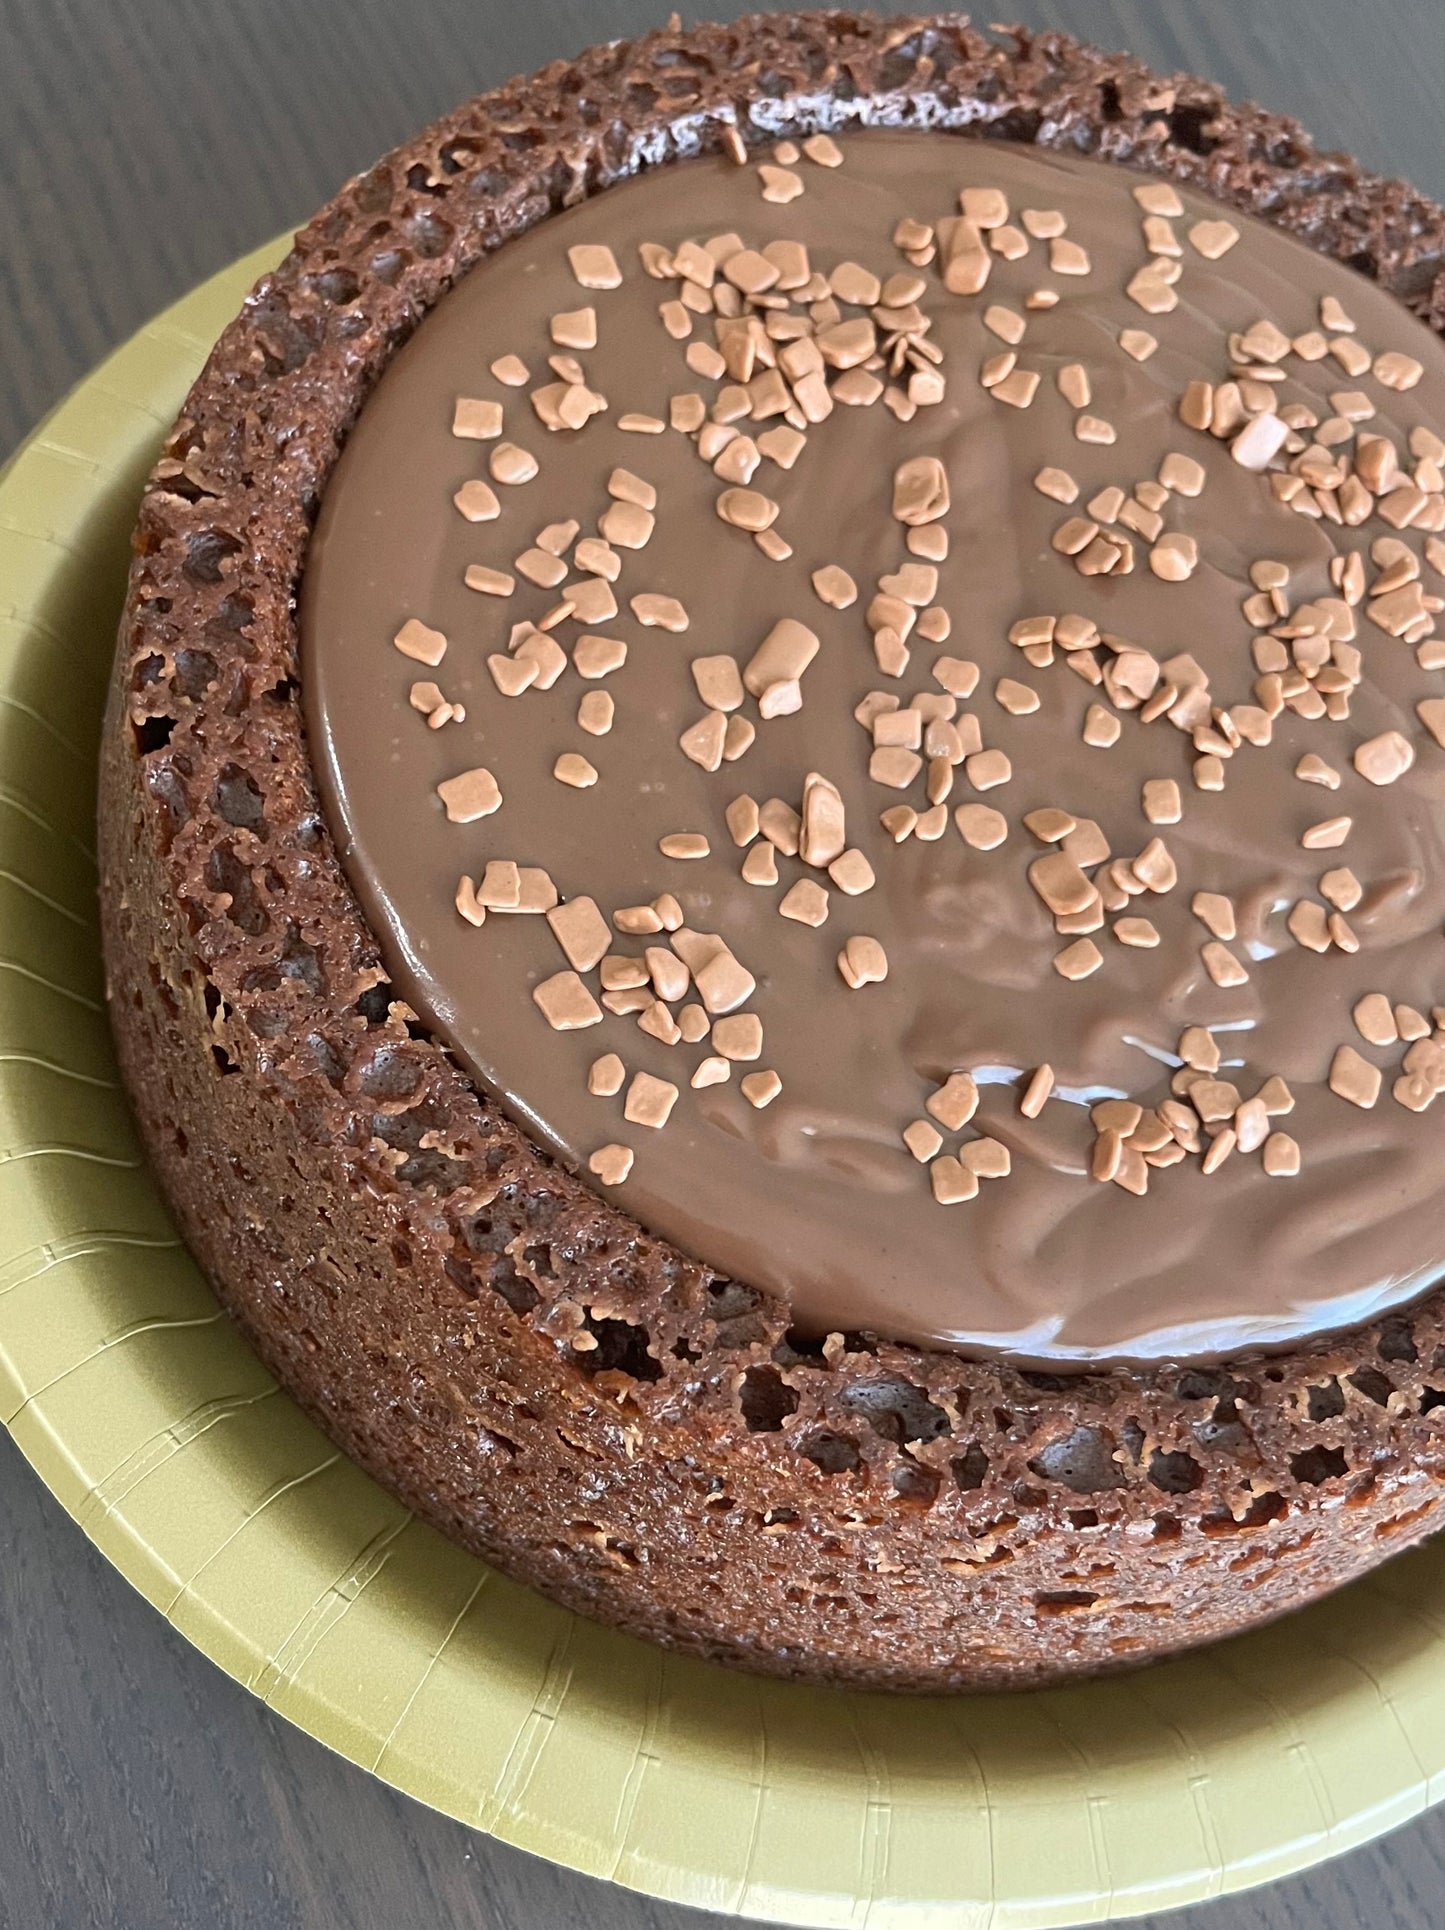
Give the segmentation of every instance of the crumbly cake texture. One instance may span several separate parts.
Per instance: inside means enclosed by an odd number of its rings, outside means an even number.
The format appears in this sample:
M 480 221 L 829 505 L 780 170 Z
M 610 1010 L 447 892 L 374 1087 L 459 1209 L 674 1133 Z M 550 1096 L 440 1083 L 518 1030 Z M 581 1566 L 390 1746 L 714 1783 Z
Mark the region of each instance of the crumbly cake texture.
M 1445 325 L 1445 210 L 1312 147 L 1294 123 L 1053 35 L 986 37 L 952 16 L 888 19 L 819 12 L 668 31 L 594 51 L 475 100 L 350 184 L 306 229 L 219 342 L 166 445 L 143 502 L 102 758 L 102 908 L 109 988 L 122 1067 L 162 1187 L 217 1290 L 272 1370 L 338 1443 L 419 1513 L 511 1575 L 581 1612 L 674 1647 L 768 1672 L 911 1692 L 1020 1686 L 1118 1667 L 1226 1634 L 1308 1601 L 1430 1532 L 1442 1509 L 1445 1301 L 1439 1293 L 1359 1333 L 1214 1367 L 1054 1376 L 846 1335 L 803 1340 L 781 1304 L 686 1260 L 544 1156 L 466 1078 L 394 994 L 330 843 L 299 723 L 295 599 L 310 526 L 345 434 L 389 356 L 460 273 L 511 234 L 653 162 L 744 140 L 760 159 L 778 137 L 864 124 L 934 126 L 1127 161 L 1264 216 L 1370 276 L 1438 330 Z

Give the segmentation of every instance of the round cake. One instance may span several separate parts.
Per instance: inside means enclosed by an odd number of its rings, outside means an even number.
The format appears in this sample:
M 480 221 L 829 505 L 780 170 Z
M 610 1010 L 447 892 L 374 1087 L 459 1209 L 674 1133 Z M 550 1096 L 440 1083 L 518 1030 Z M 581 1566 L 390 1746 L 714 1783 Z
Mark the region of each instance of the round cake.
M 427 1520 L 565 1605 L 670 1646 L 773 1673 L 912 1692 L 1028 1685 L 1140 1662 L 1295 1608 L 1431 1532 L 1442 1504 L 1445 999 L 1445 211 L 1310 145 L 1296 125 L 1053 35 L 982 34 L 959 20 L 810 13 L 659 32 L 483 95 L 343 189 L 219 341 L 145 494 L 103 749 L 101 828 L 108 988 L 123 1071 L 161 1186 L 216 1289 L 273 1371 L 336 1441 Z

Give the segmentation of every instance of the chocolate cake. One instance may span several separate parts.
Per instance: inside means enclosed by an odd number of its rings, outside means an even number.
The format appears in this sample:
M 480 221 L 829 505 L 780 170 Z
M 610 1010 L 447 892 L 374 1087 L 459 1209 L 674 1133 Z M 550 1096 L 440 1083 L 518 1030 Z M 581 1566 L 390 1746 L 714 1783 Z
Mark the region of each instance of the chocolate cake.
M 1445 1086 L 1445 344 L 1445 210 L 1311 146 L 1295 124 L 1056 36 L 979 32 L 960 19 L 810 13 L 659 32 L 483 95 L 353 182 L 304 230 L 216 347 L 146 489 L 105 737 L 101 817 L 107 969 L 121 1065 L 161 1184 L 215 1288 L 276 1375 L 343 1448 L 448 1535 L 571 1607 L 673 1647 L 778 1674 L 907 1691 L 1026 1685 L 1137 1663 L 1295 1608 L 1431 1532 L 1443 1503 L 1445 1149 L 1431 1105 Z

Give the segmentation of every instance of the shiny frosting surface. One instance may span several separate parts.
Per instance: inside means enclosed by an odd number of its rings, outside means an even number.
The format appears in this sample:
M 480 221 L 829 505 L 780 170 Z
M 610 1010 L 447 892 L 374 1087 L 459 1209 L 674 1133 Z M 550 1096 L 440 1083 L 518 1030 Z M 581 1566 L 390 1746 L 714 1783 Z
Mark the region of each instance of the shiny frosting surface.
M 1445 588 L 1420 529 L 1297 514 L 1220 439 L 1179 420 L 1187 383 L 1231 378 L 1230 334 L 1267 319 L 1291 338 L 1319 330 L 1321 297 L 1339 300 L 1368 352 L 1401 351 L 1425 371 L 1405 392 L 1325 357 L 1286 356 L 1278 396 L 1327 420 L 1356 391 L 1375 411 L 1349 428 L 1393 441 L 1408 474 L 1410 430 L 1445 427 L 1445 350 L 1387 295 L 1273 229 L 1181 189 L 1177 307 L 1149 314 L 1124 291 L 1149 256 L 1128 170 L 941 133 L 867 133 L 844 141 L 841 167 L 796 162 L 800 197 L 764 199 L 757 169 L 714 158 L 669 166 L 542 223 L 472 270 L 398 352 L 356 424 L 324 501 L 302 588 L 303 687 L 314 762 L 343 860 L 399 990 L 476 1077 L 570 1165 L 619 1143 L 636 1157 L 609 1198 L 715 1269 L 786 1295 L 804 1330 L 864 1329 L 911 1341 L 1060 1362 L 1214 1355 L 1355 1322 L 1420 1291 L 1440 1273 L 1445 1152 L 1438 1114 L 1394 1096 L 1433 1047 L 1369 1043 L 1352 1015 L 1368 993 L 1426 1016 L 1445 995 L 1445 756 L 1415 711 L 1445 680 L 1359 603 L 1349 624 L 1362 665 L 1344 717 L 1278 714 L 1267 744 L 1224 742 L 1222 790 L 1198 788 L 1194 735 L 1074 675 L 1062 649 L 1036 664 L 1008 636 L 1022 618 L 1078 613 L 1166 666 L 1191 657 L 1215 707 L 1258 705 L 1251 565 L 1285 565 L 1284 609 L 1340 598 L 1331 561 L 1394 540 L 1410 548 L 1426 598 Z M 672 397 L 726 387 L 693 371 L 657 312 L 679 286 L 646 273 L 638 247 L 737 234 L 748 249 L 796 239 L 824 275 L 851 260 L 883 279 L 911 268 L 892 239 L 900 219 L 945 222 L 977 188 L 1000 189 L 1011 211 L 1058 210 L 1089 271 L 1063 272 L 1046 236 L 1015 260 L 995 252 L 981 293 L 950 292 L 936 262 L 918 269 L 945 394 L 901 422 L 883 402 L 832 408 L 788 470 L 764 458 L 748 486 L 772 499 L 790 556 L 776 561 L 717 514 L 720 480 L 687 433 L 620 430 L 629 411 L 669 421 Z M 547 917 L 491 913 L 478 929 L 454 909 L 459 880 L 503 859 L 546 870 L 564 901 L 587 893 L 606 914 L 674 893 L 691 931 L 719 935 L 755 980 L 762 1053 L 701 1090 L 688 1083 L 710 1042 L 668 1044 L 612 1010 L 580 1030 L 554 1030 L 530 994 L 568 965 Z M 1298 1143 L 1301 1171 L 1272 1177 L 1258 1148 L 1149 1169 L 1143 1195 L 1096 1178 L 1099 1100 L 1168 1101 L 1186 1028 L 1210 1028 L 1240 1099 L 1279 1078 L 1295 1104 L 1268 1124 Z M 617 464 L 656 488 L 655 526 L 642 549 L 617 546 L 616 617 L 550 630 L 569 653 L 584 633 L 627 643 L 619 669 L 504 696 L 488 666 L 520 622 L 541 623 L 584 572 L 543 588 L 515 568 L 546 526 L 573 520 L 595 537 Z M 941 694 L 931 666 L 945 656 L 978 666 L 977 688 L 957 703 L 1012 774 L 984 791 L 956 768 L 942 836 L 894 841 L 879 814 L 929 798 L 870 778 L 871 736 L 853 714 L 868 692 Z M 1072 981 L 1054 963 L 1077 936 L 1059 930 L 1028 872 L 1050 850 L 1023 822 L 1045 808 L 1098 824 L 1114 861 L 1162 840 L 1179 878 L 1097 921 L 1102 966 Z M 930 605 L 948 613 L 947 641 L 910 634 L 902 676 L 881 672 L 867 615 L 880 580 L 917 561 L 893 512 L 895 471 L 914 457 L 937 457 L 948 477 L 947 550 Z M 683 755 L 678 737 L 703 718 L 693 659 L 751 656 L 785 617 L 819 638 L 794 712 L 764 718 L 750 693 L 751 747 L 713 771 Z M 833 783 L 875 884 L 855 897 L 783 852 L 776 886 L 749 884 L 723 813 L 740 794 L 799 805 L 809 772 Z M 1203 465 L 1200 493 L 1170 492 L 1162 526 L 1195 540 L 1198 563 L 1184 581 L 1155 574 L 1145 537 L 1113 524 L 1134 546 L 1131 573 L 1085 575 L 1054 538 L 1111 484 L 1127 496 L 1173 452 Z M 977 1081 L 978 1109 L 961 1128 L 936 1122 L 945 1158 L 985 1135 L 1008 1150 L 1009 1172 L 944 1205 L 900 1135 L 955 1072 Z M 452 433 L 458 397 L 501 403 L 503 440 L 536 456 L 535 478 L 491 483 L 501 513 L 472 523 L 452 503 L 468 479 L 487 479 L 499 441 Z M 588 1066 L 604 1053 L 679 1089 L 662 1130 L 624 1118 L 626 1092 L 589 1092 Z M 1346 948 L 1301 943 L 1289 920 L 1337 866 L 1359 879 Z M 578 429 L 545 427 L 529 397 L 571 353 L 608 406 Z M 984 320 L 996 303 L 1024 318 L 1016 365 L 1041 377 L 1029 407 L 1008 406 L 979 381 L 984 364 L 1010 347 Z M 1213 935 L 1190 906 L 1199 891 L 1230 898 L 1243 983 L 1216 984 L 1201 954 Z M 502 805 L 474 822 L 451 822 L 435 787 L 478 766 L 493 774 Z M 1399 781 L 1377 785 L 1355 769 L 1355 751 L 1390 731 L 1415 750 Z M 1328 1083 L 1345 1045 L 1384 1074 L 1373 1106 L 1355 1105 Z M 881 943 L 887 978 L 851 989 L 836 962 L 850 936 Z M 579 288 L 567 250 L 595 243 L 614 251 L 620 286 Z M 952 814 L 970 803 L 1002 812 L 1008 833 L 992 850 L 969 845 Z M 827 892 L 821 926 L 778 915 L 785 892 L 806 876 Z M 440 663 L 412 662 L 392 642 L 410 618 L 446 636 Z M 549 320 L 590 305 L 597 346 L 558 350 Z M 638 593 L 677 599 L 686 631 L 643 625 L 629 603 Z M 431 730 L 408 694 L 422 679 L 466 713 Z M 1213 259 L 1186 239 L 1197 221 L 1230 221 L 1239 239 Z M 849 608 L 822 602 L 811 575 L 833 564 L 858 585 Z M 605 736 L 578 728 L 579 700 L 605 689 L 616 709 Z M 1176 781 L 1180 821 L 1150 822 L 1142 785 Z M 1338 815 L 1352 821 L 1339 847 L 1304 848 L 1306 828 Z M 707 837 L 705 859 L 666 857 L 658 841 L 681 831 Z M 463 578 L 477 564 L 512 577 L 511 595 L 479 594 Z M 565 753 L 587 758 L 598 781 L 576 789 L 552 775 Z M 1034 486 L 1046 464 L 1077 479 L 1072 506 Z M 782 1090 L 760 1108 L 741 1089 L 758 1070 L 776 1071 Z M 1085 741 L 1094 704 L 1119 715 L 1117 742 Z M 1036 1118 L 1019 1101 L 1041 1064 L 1055 1083 Z M 1158 945 L 1120 943 L 1117 916 L 1148 919 Z M 1310 754 L 1340 775 L 1334 790 L 1294 775 Z M 1090 379 L 1082 410 L 1057 383 L 1073 363 Z M 1037 693 L 1028 712 L 998 701 L 1000 678 Z M 1119 347 L 1124 329 L 1158 337 L 1143 362 Z M 1113 442 L 1078 439 L 1081 413 L 1113 426 Z M 512 354 L 531 374 L 515 388 L 490 371 Z M 670 942 L 613 932 L 614 955 Z M 691 342 L 713 342 L 712 316 L 693 314 Z

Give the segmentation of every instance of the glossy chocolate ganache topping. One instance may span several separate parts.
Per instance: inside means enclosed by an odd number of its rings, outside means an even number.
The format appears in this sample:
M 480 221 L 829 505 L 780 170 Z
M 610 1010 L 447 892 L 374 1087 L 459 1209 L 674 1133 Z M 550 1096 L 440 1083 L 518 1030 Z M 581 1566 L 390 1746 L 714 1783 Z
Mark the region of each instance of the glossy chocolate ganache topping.
M 1445 635 L 1435 635 L 1445 589 L 1445 350 L 1385 294 L 1270 227 L 1128 170 L 948 134 L 871 132 L 783 147 L 763 166 L 708 159 L 669 166 L 539 224 L 468 274 L 394 359 L 356 425 L 324 502 L 302 594 L 305 699 L 316 767 L 349 874 L 404 997 L 519 1119 L 653 1230 L 719 1270 L 786 1295 L 801 1326 L 1063 1361 L 1212 1355 L 1360 1320 L 1436 1279 L 1445 1253 L 1445 1009 Z

